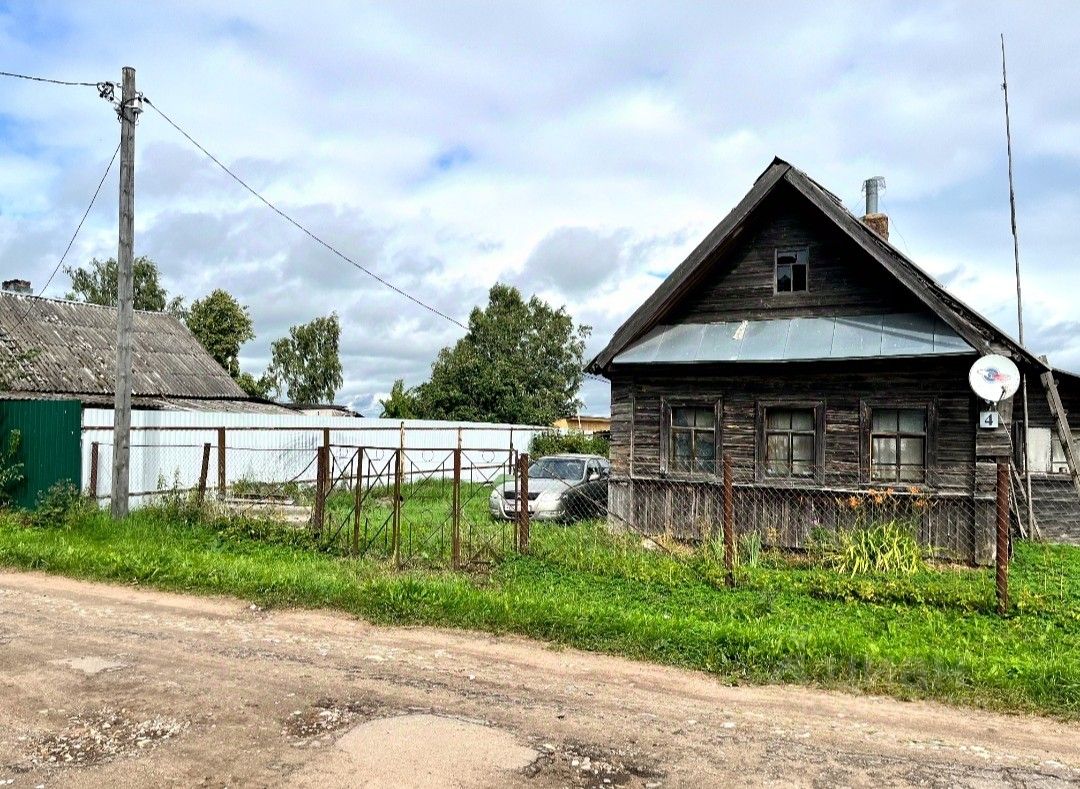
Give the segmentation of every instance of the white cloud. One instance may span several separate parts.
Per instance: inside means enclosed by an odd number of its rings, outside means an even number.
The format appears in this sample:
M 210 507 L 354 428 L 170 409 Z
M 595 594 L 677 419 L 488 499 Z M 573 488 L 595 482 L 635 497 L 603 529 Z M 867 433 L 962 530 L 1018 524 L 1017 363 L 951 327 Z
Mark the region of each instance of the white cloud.
M 122 17 L 104 3 L 14 5 L 0 11 L 0 46 L 9 69 L 62 77 L 117 80 L 122 62 L 137 66 L 139 88 L 256 187 L 362 263 L 461 320 L 497 278 L 528 285 L 594 326 L 593 351 L 742 195 L 775 153 L 790 159 L 857 209 L 862 178 L 884 174 L 896 241 L 929 270 L 950 276 L 956 293 L 1009 328 L 1012 265 L 1005 190 L 998 31 L 1008 35 L 1022 246 L 1031 337 L 1055 357 L 1080 367 L 1080 350 L 1069 334 L 1070 294 L 1080 282 L 1072 251 L 1080 138 L 1080 61 L 1062 56 L 1076 48 L 1079 11 L 1067 3 L 1035 10 L 1010 4 L 958 5 L 788 3 L 757 6 L 641 3 L 473 4 L 223 3 L 200 2 L 130 5 Z M 224 285 L 250 305 L 260 339 L 244 348 L 244 364 L 264 365 L 270 342 L 294 323 L 334 309 L 342 316 L 346 384 L 338 399 L 369 405 L 397 377 L 420 381 L 439 346 L 455 340 L 460 330 L 397 296 L 311 242 L 251 198 L 148 109 L 137 132 L 137 245 L 160 262 L 170 290 L 194 297 Z M 117 119 L 93 91 L 3 80 L 0 89 L 0 273 L 45 281 L 117 142 Z M 73 262 L 115 254 L 115 172 L 74 251 Z M 584 391 L 588 411 L 606 411 L 606 391 L 591 382 Z

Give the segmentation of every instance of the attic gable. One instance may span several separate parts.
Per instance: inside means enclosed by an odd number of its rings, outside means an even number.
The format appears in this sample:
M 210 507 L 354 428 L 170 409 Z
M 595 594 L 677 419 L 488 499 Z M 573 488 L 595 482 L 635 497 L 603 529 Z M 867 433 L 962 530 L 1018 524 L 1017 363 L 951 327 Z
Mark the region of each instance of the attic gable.
M 660 319 L 663 323 L 703 322 L 926 311 L 922 303 L 796 191 L 783 182 L 762 203 L 740 238 L 725 251 L 711 254 L 700 269 L 696 284 L 671 305 Z M 786 292 L 778 284 L 778 264 L 796 258 L 801 268 L 799 282 L 789 282 Z
M 590 362 L 587 371 L 602 373 L 620 352 L 665 321 L 690 293 L 700 288 L 711 270 L 710 262 L 728 255 L 739 244 L 743 243 L 766 214 L 773 193 L 792 192 L 802 204 L 816 211 L 829 227 L 867 256 L 867 263 L 894 278 L 898 287 L 919 303 L 920 308 L 939 319 L 979 353 L 995 352 L 1004 354 L 1038 371 L 1047 369 L 1045 364 L 972 309 L 954 297 L 909 259 L 864 225 L 844 208 L 838 198 L 797 168 L 778 158 L 759 177 L 750 191 L 614 334 L 607 347 Z

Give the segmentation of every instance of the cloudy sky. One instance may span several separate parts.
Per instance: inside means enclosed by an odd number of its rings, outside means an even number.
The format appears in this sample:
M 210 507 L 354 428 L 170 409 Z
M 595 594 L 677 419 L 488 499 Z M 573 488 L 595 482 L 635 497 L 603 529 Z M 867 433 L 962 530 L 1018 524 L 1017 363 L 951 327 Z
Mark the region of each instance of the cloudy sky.
M 119 80 L 122 65 L 135 66 L 140 90 L 251 184 L 360 263 L 461 321 L 500 279 L 566 307 L 593 330 L 589 352 L 599 350 L 614 329 L 735 203 L 775 154 L 801 167 L 860 212 L 862 179 L 883 174 L 895 245 L 999 325 L 1015 334 L 1015 297 L 1009 227 L 998 34 L 1007 38 L 1028 344 L 1061 365 L 1080 369 L 1080 259 L 1080 58 L 1080 8 L 1070 4 L 896 3 L 498 3 L 253 3 L 188 0 L 182 3 L 0 2 L 0 69 L 74 80 Z M 137 130 L 136 250 L 159 263 L 169 293 L 194 298 L 222 286 L 250 307 L 259 338 L 243 347 L 242 366 L 258 374 L 267 364 L 269 344 L 295 324 L 335 310 L 342 319 L 345 382 L 337 400 L 377 416 L 375 401 L 400 376 L 410 385 L 423 381 L 436 351 L 460 337 L 461 329 L 415 306 L 322 249 L 251 198 L 149 110 Z M 28 278 L 38 291 L 58 260 L 118 141 L 117 117 L 94 90 L 0 79 L 0 276 Z M 68 262 L 116 255 L 115 170 Z M 607 386 L 589 381 L 582 392 L 588 412 L 607 413 Z M 69 283 L 61 273 L 45 292 L 62 297 Z

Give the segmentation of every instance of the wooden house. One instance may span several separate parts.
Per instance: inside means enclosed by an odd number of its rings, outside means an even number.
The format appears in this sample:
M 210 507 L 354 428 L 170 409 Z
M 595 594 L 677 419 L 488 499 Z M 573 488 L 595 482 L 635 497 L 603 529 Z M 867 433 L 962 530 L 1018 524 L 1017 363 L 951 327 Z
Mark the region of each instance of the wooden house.
M 1041 399 L 1040 419 L 1049 424 L 1040 376 L 1050 370 L 1045 363 L 947 291 L 888 242 L 888 218 L 874 210 L 860 219 L 848 212 L 837 197 L 792 165 L 777 158 L 759 177 L 751 190 L 617 331 L 587 369 L 610 379 L 612 396 L 610 507 L 614 515 L 650 532 L 665 531 L 687 539 L 701 538 L 719 522 L 717 490 L 721 456 L 733 459 L 737 530 L 758 529 L 769 542 L 796 548 L 806 546 L 814 528 L 837 529 L 852 518 L 845 508 L 851 497 L 884 492 L 910 504 L 906 510 L 919 524 L 919 538 L 943 557 L 982 563 L 992 559 L 996 463 L 1014 454 L 1013 411 L 1020 398 L 1002 403 L 998 428 L 977 425 L 985 406 L 970 391 L 967 374 L 976 357 L 993 352 L 1011 358 L 1027 376 L 1032 403 Z

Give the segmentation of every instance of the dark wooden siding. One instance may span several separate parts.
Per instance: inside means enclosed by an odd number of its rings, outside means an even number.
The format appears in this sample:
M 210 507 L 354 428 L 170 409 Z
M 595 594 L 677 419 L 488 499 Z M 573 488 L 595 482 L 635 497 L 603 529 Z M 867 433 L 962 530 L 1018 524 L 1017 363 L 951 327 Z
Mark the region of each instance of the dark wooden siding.
M 935 405 L 937 426 L 933 436 L 936 458 L 929 483 L 933 488 L 971 492 L 975 454 L 974 403 L 966 381 L 968 360 L 898 360 L 891 363 L 827 363 L 774 365 L 712 366 L 615 369 L 612 381 L 612 461 L 615 474 L 655 477 L 660 471 L 659 429 L 662 397 L 676 397 L 710 404 L 722 399 L 722 449 L 731 455 L 738 473 L 751 475 L 756 465 L 756 408 L 759 400 L 825 401 L 825 486 L 855 486 L 863 483 L 860 408 L 862 401 L 898 400 Z M 631 469 L 631 435 L 633 440 L 633 465 Z
M 924 518 L 919 537 L 951 558 L 982 562 L 992 558 L 989 529 L 992 522 L 994 462 L 1001 438 L 998 434 L 977 440 L 976 404 L 966 382 L 970 359 L 935 359 L 772 365 L 730 365 L 615 368 L 612 379 L 613 410 L 611 455 L 615 480 L 631 481 L 633 492 L 618 493 L 624 514 L 642 528 L 674 530 L 677 535 L 697 540 L 715 526 L 716 486 L 661 473 L 661 405 L 663 398 L 695 399 L 706 405 L 721 402 L 722 452 L 732 457 L 736 484 L 746 486 L 736 497 L 736 521 L 766 531 L 777 544 L 802 548 L 813 523 L 839 529 L 850 519 L 835 502 L 844 492 L 885 487 L 868 483 L 862 407 L 867 403 L 926 404 L 934 416 L 929 428 L 927 481 L 917 487 L 943 499 L 932 518 Z M 820 479 L 794 485 L 758 480 L 757 414 L 759 401 L 824 402 L 824 469 Z M 979 443 L 986 445 L 988 454 L 976 455 Z
M 728 253 L 713 262 L 692 295 L 663 320 L 667 324 L 776 317 L 923 311 L 925 307 L 877 263 L 804 200 L 798 198 L 790 187 L 784 187 L 770 197 L 744 239 Z M 809 290 L 804 293 L 774 294 L 774 256 L 776 249 L 809 248 Z

